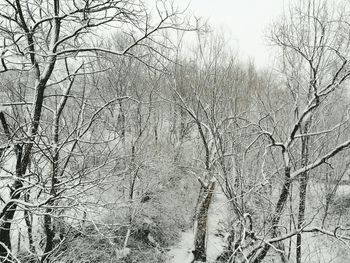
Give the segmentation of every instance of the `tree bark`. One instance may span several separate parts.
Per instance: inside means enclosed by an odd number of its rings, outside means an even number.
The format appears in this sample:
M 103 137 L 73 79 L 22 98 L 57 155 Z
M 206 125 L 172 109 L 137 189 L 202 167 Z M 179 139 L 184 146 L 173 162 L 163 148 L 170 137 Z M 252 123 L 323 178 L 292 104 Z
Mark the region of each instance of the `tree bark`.
M 16 202 L 9 202 L 3 209 L 2 213 L 0 215 L 1 220 L 0 231 L 0 258 L 1 262 L 5 263 L 9 263 L 13 262 L 11 259 L 11 255 L 9 255 L 8 251 L 11 251 L 11 240 L 10 233 L 11 223 L 13 218 L 16 211 L 17 206 Z M 11 195 L 11 199 L 17 200 L 20 196 L 20 192 L 15 190 L 14 190 L 12 194 Z M 19 189 L 22 186 L 18 186 Z
M 305 210 L 307 190 L 308 178 L 308 172 L 304 172 L 300 175 L 299 184 L 300 182 L 299 191 L 299 205 L 298 218 L 297 229 L 301 229 L 303 226 L 305 219 Z M 310 137 L 306 136 L 302 138 L 302 153 L 301 151 L 302 158 L 301 163 L 302 167 L 303 167 L 307 166 L 309 158 L 309 145 Z M 302 237 L 300 233 L 297 234 L 296 249 L 296 263 L 301 263 L 302 247 Z M 305 126 L 305 128 L 303 132 L 305 134 L 308 132 L 311 121 L 308 121 Z
M 215 188 L 215 182 L 210 182 L 206 189 L 204 191 L 203 201 L 201 202 L 197 217 L 197 229 L 195 239 L 195 247 L 193 251 L 192 252 L 194 256 L 194 258 L 192 262 L 206 262 L 206 244 L 207 230 L 208 212 L 210 204 L 212 200 L 213 192 Z
M 11 251 L 11 239 L 10 235 L 11 225 L 13 219 L 17 208 L 17 203 L 14 201 L 9 201 L 2 210 L 0 214 L 0 259 L 4 259 L 4 263 L 12 262 L 11 259 L 11 255 L 8 255 L 8 251 Z M 21 178 L 22 174 L 22 146 L 18 145 L 15 145 L 16 163 L 16 173 L 17 177 Z M 10 200 L 18 200 L 21 194 L 20 189 L 23 185 L 22 181 L 18 178 L 13 184 L 10 193 Z M 6 130 L 7 125 L 5 120 L 5 126 L 3 122 L 5 133 L 7 133 Z
M 27 228 L 28 237 L 29 245 L 29 249 L 31 253 L 35 253 L 35 248 L 33 234 L 33 227 L 32 225 L 33 221 L 31 212 L 27 209 L 25 209 L 24 212 L 24 217 Z M 26 202 L 29 202 L 29 195 L 27 192 L 24 197 Z
M 280 220 L 285 204 L 286 204 L 290 189 L 291 184 L 290 173 L 291 168 L 289 167 L 285 167 L 285 179 L 281 193 L 278 201 L 276 205 L 275 211 L 270 221 L 272 230 L 271 237 L 273 238 L 277 236 L 279 231 L 278 230 L 278 224 Z M 262 249 L 250 256 L 252 258 L 250 262 L 255 263 L 260 263 L 266 256 L 270 248 L 270 244 L 265 244 Z

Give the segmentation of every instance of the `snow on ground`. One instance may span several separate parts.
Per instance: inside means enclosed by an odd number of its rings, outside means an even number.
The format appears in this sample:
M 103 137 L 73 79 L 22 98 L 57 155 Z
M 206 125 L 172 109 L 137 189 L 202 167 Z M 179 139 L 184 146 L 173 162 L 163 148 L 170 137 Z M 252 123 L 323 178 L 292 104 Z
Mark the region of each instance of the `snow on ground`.
M 208 226 L 208 233 L 207 252 L 207 256 L 208 262 L 215 262 L 216 258 L 221 254 L 225 245 L 224 239 L 222 235 L 218 235 L 219 232 L 223 233 L 223 226 L 226 223 L 228 215 L 228 208 L 227 199 L 218 186 L 215 193 L 213 201 L 209 209 Z
M 183 233 L 182 235 L 179 243 L 173 247 L 172 247 L 168 253 L 169 258 L 168 263 L 189 263 L 193 260 L 193 256 L 192 252 L 194 240 L 194 234 L 192 229 L 190 229 Z
M 213 199 L 209 209 L 208 220 L 208 233 L 207 254 L 207 258 L 208 262 L 214 262 L 218 255 L 222 252 L 224 245 L 224 241 L 222 237 L 217 235 L 222 228 L 222 223 L 226 221 L 228 212 L 227 207 L 227 199 L 217 186 Z M 192 253 L 194 241 L 194 234 L 191 228 L 183 233 L 178 244 L 172 247 L 168 253 L 169 259 L 166 263 L 189 263 L 192 261 L 193 257 Z

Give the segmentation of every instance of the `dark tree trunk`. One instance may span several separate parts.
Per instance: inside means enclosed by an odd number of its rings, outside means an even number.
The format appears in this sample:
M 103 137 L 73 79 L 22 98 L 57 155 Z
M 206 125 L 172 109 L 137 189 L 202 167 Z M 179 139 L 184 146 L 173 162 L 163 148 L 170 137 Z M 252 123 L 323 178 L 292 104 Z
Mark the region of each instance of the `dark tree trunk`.
M 11 262 L 7 251 L 11 251 L 11 236 L 10 238 L 11 224 L 13 219 L 17 208 L 17 204 L 16 201 L 9 201 L 2 210 L 0 214 L 0 259 L 4 259 L 3 263 Z M 15 146 L 16 160 L 16 173 L 17 177 L 21 178 L 23 173 L 22 172 L 22 148 L 19 144 Z M 23 185 L 21 180 L 17 179 L 12 186 L 10 196 L 10 200 L 18 200 L 21 194 L 20 189 Z M 6 133 L 6 129 L 7 125 L 5 121 L 5 125 L 3 124 Z M 1 119 L 2 122 L 5 120 Z
M 305 219 L 305 208 L 307 191 L 308 177 L 308 172 L 305 172 L 301 174 L 299 182 L 300 183 L 299 190 L 299 205 L 298 218 L 297 229 L 301 229 L 304 223 Z M 303 167 L 307 166 L 309 157 L 309 142 L 310 138 L 311 137 L 307 136 L 302 138 L 302 153 L 301 151 L 302 158 L 301 163 L 302 167 Z M 297 234 L 296 249 L 296 263 L 301 263 L 302 247 L 302 237 L 300 233 Z M 309 120 L 306 125 L 304 130 L 304 134 L 308 133 L 308 128 L 310 124 Z
M 9 255 L 9 251 L 11 251 L 11 243 L 10 230 L 12 221 L 14 217 L 15 211 L 16 213 L 17 203 L 15 202 L 9 202 L 3 209 L 2 213 L 0 215 L 1 222 L 0 229 L 0 262 L 7 263 L 14 262 L 12 261 L 11 260 L 11 255 Z M 15 200 L 19 198 L 21 194 L 15 192 L 12 196 L 11 194 L 11 199 Z
M 49 257 L 50 253 L 53 249 L 54 248 L 54 244 L 53 239 L 54 241 L 55 232 L 52 226 L 52 218 L 51 213 L 52 215 L 52 210 L 53 209 L 49 208 L 47 210 L 46 208 L 46 213 L 44 217 L 44 228 L 46 240 L 46 246 L 45 244 L 44 254 L 41 260 L 42 263 L 45 262 L 49 262 Z
M 207 230 L 208 212 L 211 201 L 212 200 L 213 192 L 215 188 L 215 183 L 213 182 L 212 181 L 204 191 L 203 201 L 200 204 L 200 205 L 197 217 L 197 229 L 195 239 L 195 247 L 193 251 L 192 252 L 194 256 L 194 258 L 192 262 L 206 262 L 206 242 Z
M 122 100 L 120 98 L 119 103 L 119 113 L 117 118 L 117 122 L 118 130 L 120 133 L 121 139 L 122 137 L 123 142 L 125 142 L 126 130 L 126 119 L 123 106 Z
M 52 167 L 51 184 L 50 195 L 55 198 L 57 194 L 57 185 L 59 182 L 58 173 L 59 175 L 59 150 L 57 147 L 59 140 L 60 115 L 64 107 L 66 98 L 60 103 L 60 106 L 55 115 L 54 121 L 53 132 L 53 139 L 55 146 L 53 150 L 54 152 L 52 163 Z M 54 199 L 50 199 L 48 203 L 49 208 L 46 208 L 46 212 L 44 216 L 44 228 L 46 240 L 46 246 L 45 244 L 44 254 L 40 262 L 49 262 L 49 256 L 51 252 L 54 248 L 54 244 L 55 230 L 53 224 L 53 219 L 52 215 L 54 211 L 53 207 L 55 203 Z
M 29 244 L 29 248 L 30 252 L 35 253 L 35 249 L 33 235 L 32 219 L 28 210 L 25 210 L 24 213 L 25 220 L 27 228 L 28 238 Z
M 35 253 L 34 239 L 33 238 L 32 216 L 31 212 L 27 209 L 25 209 L 24 212 L 24 217 L 27 228 L 28 237 L 29 243 L 29 248 L 30 252 Z M 24 196 L 26 202 L 29 202 L 29 194 L 28 193 Z
M 286 204 L 290 189 L 291 184 L 290 175 L 290 167 L 286 167 L 285 170 L 285 179 L 283 187 L 278 201 L 276 205 L 275 211 L 270 221 L 271 223 L 272 231 L 271 236 L 272 238 L 277 236 L 279 232 L 278 229 L 278 224 L 280 220 L 285 204 Z M 250 256 L 253 259 L 249 262 L 256 263 L 260 263 L 266 256 L 270 248 L 270 244 L 265 244 L 262 249 Z

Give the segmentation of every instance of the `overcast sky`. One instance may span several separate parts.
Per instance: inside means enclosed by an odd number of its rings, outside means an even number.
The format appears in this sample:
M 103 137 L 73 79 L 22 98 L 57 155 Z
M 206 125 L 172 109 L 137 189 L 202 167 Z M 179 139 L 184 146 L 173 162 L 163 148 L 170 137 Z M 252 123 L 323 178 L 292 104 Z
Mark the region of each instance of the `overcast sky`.
M 177 0 L 176 3 L 184 6 L 189 3 L 189 12 L 197 16 L 208 18 L 211 25 L 217 29 L 222 29 L 225 33 L 225 37 L 230 39 L 234 49 L 238 48 L 240 54 L 242 59 L 252 58 L 256 63 L 256 65 L 260 67 L 272 62 L 270 49 L 267 45 L 266 34 L 269 26 L 273 20 L 278 18 L 282 13 L 284 3 L 288 0 Z

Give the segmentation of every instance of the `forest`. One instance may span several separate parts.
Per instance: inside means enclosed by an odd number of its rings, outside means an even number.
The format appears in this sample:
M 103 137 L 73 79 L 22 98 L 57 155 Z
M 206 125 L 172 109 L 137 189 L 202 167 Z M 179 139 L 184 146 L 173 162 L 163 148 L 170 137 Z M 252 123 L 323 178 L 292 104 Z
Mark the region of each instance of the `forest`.
M 9 263 L 162 263 L 193 263 L 197 262 L 222 263 L 283 263 L 350 262 L 350 96 L 349 89 L 350 67 L 350 5 L 348 1 L 302 0 L 288 1 L 283 14 L 267 28 L 267 43 L 273 47 L 276 64 L 272 67 L 258 68 L 254 62 L 241 59 L 239 51 L 232 48 L 225 37 L 203 19 L 189 14 L 186 7 L 169 0 L 146 1 L 138 0 L 0 0 L 0 262 Z

